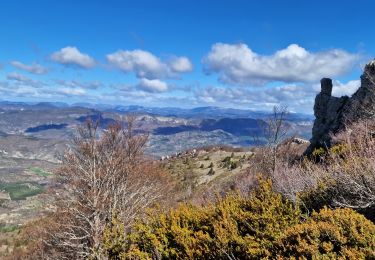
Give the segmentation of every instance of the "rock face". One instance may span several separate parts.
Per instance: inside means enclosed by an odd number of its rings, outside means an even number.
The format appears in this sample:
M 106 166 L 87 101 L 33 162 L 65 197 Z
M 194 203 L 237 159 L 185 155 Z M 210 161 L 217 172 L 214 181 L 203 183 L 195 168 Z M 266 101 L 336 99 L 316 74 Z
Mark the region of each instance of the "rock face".
M 314 114 L 316 118 L 314 124 L 312 132 L 312 138 L 310 141 L 310 145 L 304 154 L 311 154 L 315 148 L 324 147 L 330 147 L 332 143 L 331 135 L 343 130 L 352 123 L 354 123 L 359 120 L 370 119 L 375 118 L 375 60 L 367 64 L 361 77 L 361 85 L 357 91 L 349 98 L 348 96 L 338 97 L 332 97 L 332 80 L 328 78 L 323 78 L 321 81 L 321 92 L 315 97 Z

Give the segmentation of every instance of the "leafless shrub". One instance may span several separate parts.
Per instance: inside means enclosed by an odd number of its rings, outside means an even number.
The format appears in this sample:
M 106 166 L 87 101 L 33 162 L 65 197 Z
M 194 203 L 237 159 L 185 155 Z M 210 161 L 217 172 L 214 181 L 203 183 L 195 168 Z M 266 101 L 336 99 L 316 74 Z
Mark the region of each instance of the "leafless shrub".
M 348 207 L 359 210 L 359 211 L 373 209 L 375 205 L 375 122 L 371 121 L 364 121 L 347 127 L 346 131 L 340 133 L 333 137 L 334 145 L 322 157 L 322 161 L 318 163 L 305 159 L 301 162 L 292 164 L 286 160 L 280 160 L 276 170 L 273 174 L 275 188 L 291 199 L 296 200 L 298 194 L 304 192 L 316 189 L 323 185 L 326 192 L 329 192 L 331 197 L 330 206 L 335 207 Z
M 79 129 L 78 134 L 71 149 L 63 156 L 63 165 L 57 173 L 58 182 L 63 184 L 64 190 L 57 204 L 57 210 L 52 219 L 51 226 L 47 227 L 46 237 L 44 239 L 44 253 L 43 258 L 60 259 L 102 258 L 101 241 L 104 228 L 110 222 L 113 212 L 128 228 L 137 216 L 145 209 L 167 194 L 168 188 L 168 182 L 161 168 L 156 164 L 147 160 L 143 154 L 143 150 L 147 141 L 148 135 L 134 135 L 133 130 L 134 117 L 129 117 L 124 128 L 120 123 L 111 126 L 100 134 L 97 123 L 88 122 L 86 126 Z
M 276 190 L 282 193 L 292 201 L 296 201 L 298 194 L 305 191 L 313 189 L 321 182 L 325 180 L 329 176 L 325 169 L 322 165 L 318 165 L 311 161 L 306 159 L 293 164 L 289 161 L 285 160 L 280 160 L 277 169 L 272 176 L 274 187 Z
M 375 121 L 364 121 L 348 127 L 348 130 L 337 135 L 334 140 L 339 143 L 343 143 L 343 149 L 338 153 L 331 150 L 330 155 L 332 159 L 330 170 L 337 180 L 338 186 L 337 184 L 338 194 L 334 201 L 339 206 L 348 207 L 356 209 L 365 209 L 375 207 L 375 137 L 374 133 L 375 129 Z
M 274 106 L 272 115 L 261 125 L 263 130 L 263 134 L 266 140 L 266 145 L 259 149 L 261 157 L 263 160 L 262 164 L 266 167 L 269 167 L 271 172 L 275 172 L 277 165 L 278 148 L 287 135 L 289 130 L 288 124 L 286 122 L 286 118 L 289 113 L 287 107 L 283 106 Z

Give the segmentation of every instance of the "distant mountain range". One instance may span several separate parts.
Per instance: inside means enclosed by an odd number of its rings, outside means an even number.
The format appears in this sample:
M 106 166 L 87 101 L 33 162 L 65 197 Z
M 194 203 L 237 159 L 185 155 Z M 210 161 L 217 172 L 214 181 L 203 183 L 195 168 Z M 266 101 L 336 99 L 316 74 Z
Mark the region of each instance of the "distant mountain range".
M 202 120 L 200 124 L 195 126 L 189 125 L 183 125 L 172 127 L 160 127 L 156 129 L 153 133 L 157 135 L 169 135 L 189 131 L 203 131 L 208 132 L 218 130 L 222 130 L 233 135 L 238 136 L 249 136 L 259 135 L 261 130 L 260 124 L 262 120 L 258 120 L 249 118 L 223 118 L 221 119 L 206 119 Z
M 150 155 L 161 156 L 189 149 L 209 145 L 216 145 L 249 146 L 254 145 L 254 137 L 258 137 L 257 142 L 262 141 L 263 131 L 262 126 L 272 114 L 268 112 L 216 107 L 199 107 L 190 109 L 167 107 L 163 108 L 136 106 L 95 105 L 86 103 L 79 103 L 70 105 L 60 102 L 49 102 L 31 103 L 2 101 L 0 105 L 0 151 L 3 143 L 7 143 L 8 154 L 41 154 L 45 157 L 45 147 L 38 147 L 35 142 L 30 142 L 30 140 L 40 140 L 44 142 L 48 140 L 49 147 L 55 147 L 56 143 L 68 144 L 79 126 L 86 121 L 90 120 L 99 122 L 100 129 L 106 128 L 127 113 L 137 114 L 136 132 L 150 134 L 150 139 L 147 150 Z M 311 115 L 295 113 L 290 113 L 286 120 L 290 127 L 290 135 L 295 135 L 306 139 L 310 139 L 313 120 Z M 17 140 L 29 140 L 23 145 L 29 149 L 26 153 L 23 148 L 19 150 L 16 145 L 12 145 Z M 56 147 L 61 148 L 60 144 Z
M 172 117 L 206 119 L 229 118 L 241 118 L 264 119 L 270 116 L 270 112 L 264 111 L 258 111 L 230 108 L 222 108 L 213 106 L 199 107 L 189 109 L 172 107 L 148 107 L 133 105 L 125 106 L 102 104 L 80 103 L 69 104 L 61 102 L 40 102 L 36 103 L 28 102 L 20 102 L 0 101 L 0 108 L 9 107 L 24 107 L 30 109 L 43 109 L 52 107 L 55 108 L 59 108 L 78 107 L 94 109 L 103 112 L 125 113 L 144 114 Z M 313 115 L 298 113 L 290 113 L 288 117 L 288 121 L 311 121 L 314 119 Z

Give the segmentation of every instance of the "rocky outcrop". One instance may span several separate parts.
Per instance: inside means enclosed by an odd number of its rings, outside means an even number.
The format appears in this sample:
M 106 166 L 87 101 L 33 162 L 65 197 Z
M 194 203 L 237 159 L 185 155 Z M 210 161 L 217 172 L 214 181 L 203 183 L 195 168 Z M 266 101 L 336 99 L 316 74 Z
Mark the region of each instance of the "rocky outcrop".
M 361 119 L 373 119 L 375 116 L 375 59 L 365 66 L 364 72 L 361 77 L 361 84 L 360 88 L 356 91 L 350 99 L 348 104 L 345 106 L 344 111 L 346 122 L 344 123 L 348 124 L 352 123 Z
M 314 149 L 320 147 L 330 147 L 332 144 L 332 135 L 344 129 L 351 124 L 359 120 L 370 119 L 374 118 L 375 114 L 375 60 L 367 64 L 361 77 L 361 85 L 357 91 L 349 98 L 348 96 L 338 97 L 332 97 L 332 80 L 328 78 L 323 78 L 321 81 L 321 92 L 315 97 L 314 114 L 316 118 L 314 124 L 312 132 L 312 137 L 310 141 L 310 145 L 306 151 L 306 154 L 311 154 Z

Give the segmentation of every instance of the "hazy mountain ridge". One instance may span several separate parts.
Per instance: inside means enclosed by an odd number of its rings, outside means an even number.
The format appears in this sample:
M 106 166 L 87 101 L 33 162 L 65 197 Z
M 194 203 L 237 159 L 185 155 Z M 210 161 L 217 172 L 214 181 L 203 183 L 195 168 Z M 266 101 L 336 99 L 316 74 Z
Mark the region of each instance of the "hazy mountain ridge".
M 85 103 L 77 103 L 69 104 L 61 102 L 22 102 L 0 101 L 0 109 L 13 109 L 24 108 L 33 109 L 56 108 L 80 108 L 91 109 L 106 112 L 125 113 L 146 114 L 172 117 L 195 118 L 220 118 L 224 117 L 235 118 L 242 117 L 246 118 L 263 119 L 269 115 L 270 111 L 259 111 L 243 109 L 229 108 L 224 108 L 212 106 L 189 108 L 165 107 L 147 107 L 135 105 L 124 106 L 122 105 L 97 104 Z M 289 113 L 288 120 L 305 120 L 309 121 L 314 119 L 314 115 L 299 113 Z
M 105 128 L 117 120 L 121 120 L 125 114 L 137 114 L 136 132 L 150 133 L 150 142 L 148 152 L 157 151 L 154 155 L 161 155 L 161 151 L 167 154 L 193 147 L 190 144 L 202 145 L 221 144 L 240 146 L 248 146 L 252 144 L 251 137 L 261 135 L 261 126 L 266 118 L 270 116 L 270 113 L 246 110 L 211 107 L 200 107 L 191 109 L 171 108 L 148 108 L 140 106 L 120 106 L 81 104 L 70 105 L 59 102 L 26 103 L 5 101 L 0 103 L 0 130 L 3 134 L 1 138 L 6 138 L 7 134 L 24 136 L 24 135 L 47 140 L 51 143 L 63 141 L 67 142 L 74 134 L 78 126 L 87 120 L 98 121 L 101 128 Z M 287 119 L 293 133 L 308 139 L 311 131 L 312 120 L 310 115 L 290 113 Z M 173 146 L 173 142 L 179 142 L 179 146 Z

